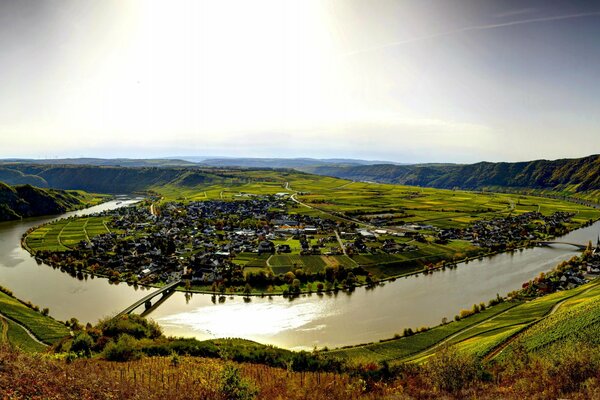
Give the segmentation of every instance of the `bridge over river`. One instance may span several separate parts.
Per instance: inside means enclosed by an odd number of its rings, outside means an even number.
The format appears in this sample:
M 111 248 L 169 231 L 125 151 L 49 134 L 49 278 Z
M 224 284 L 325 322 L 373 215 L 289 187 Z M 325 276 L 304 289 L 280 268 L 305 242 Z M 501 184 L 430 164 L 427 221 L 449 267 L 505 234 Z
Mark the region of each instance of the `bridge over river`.
M 142 317 L 155 309 L 161 304 L 169 297 L 172 295 L 176 288 L 181 282 L 181 280 L 177 280 L 172 282 L 157 290 L 137 301 L 116 315 L 115 318 L 127 314 L 129 314 L 143 304 L 147 305 L 146 306 L 146 310 L 142 313 Z M 162 296 L 153 306 L 151 303 L 152 299 L 162 294 Z
M 573 246 L 581 250 L 583 250 L 587 249 L 588 245 L 581 244 L 569 242 L 561 241 L 539 241 L 536 243 L 540 246 L 544 246 L 559 245 L 566 245 Z

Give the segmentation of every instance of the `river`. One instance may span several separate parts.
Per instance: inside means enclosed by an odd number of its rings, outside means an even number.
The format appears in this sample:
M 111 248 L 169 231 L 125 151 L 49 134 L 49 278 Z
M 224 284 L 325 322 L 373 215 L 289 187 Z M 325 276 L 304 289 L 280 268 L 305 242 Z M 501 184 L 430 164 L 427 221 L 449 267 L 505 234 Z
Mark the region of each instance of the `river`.
M 340 291 L 336 294 L 307 295 L 291 300 L 278 296 L 268 298 L 252 297 L 249 303 L 240 297 L 227 297 L 223 304 L 209 295 L 194 294 L 188 300 L 183 293 L 177 292 L 149 315 L 163 326 L 166 335 L 191 336 L 201 339 L 224 337 L 240 337 L 291 349 L 310 349 L 314 347 L 335 347 L 374 341 L 390 337 L 406 328 L 438 325 L 444 317 L 452 319 L 460 310 L 519 288 L 526 281 L 579 253 L 574 247 L 560 245 L 553 247 L 536 248 L 502 254 L 458 265 L 457 269 L 448 269 L 431 274 L 402 278 L 371 290 L 357 288 L 351 295 Z M 61 321 L 75 316 L 81 321 L 95 322 L 102 317 L 113 315 L 147 294 L 147 289 L 136 289 L 123 283 L 115 285 L 102 278 L 79 280 L 45 265 L 39 265 L 20 245 L 21 235 L 29 228 L 54 219 L 47 217 L 14 222 L 0 223 L 0 284 L 13 290 L 16 296 L 43 307 L 49 307 L 51 315 Z M 570 233 L 560 239 L 568 242 L 585 243 L 596 238 L 600 229 L 600 221 L 593 225 Z M 89 209 L 68 213 L 63 216 L 82 215 L 130 204 L 136 200 L 115 200 Z

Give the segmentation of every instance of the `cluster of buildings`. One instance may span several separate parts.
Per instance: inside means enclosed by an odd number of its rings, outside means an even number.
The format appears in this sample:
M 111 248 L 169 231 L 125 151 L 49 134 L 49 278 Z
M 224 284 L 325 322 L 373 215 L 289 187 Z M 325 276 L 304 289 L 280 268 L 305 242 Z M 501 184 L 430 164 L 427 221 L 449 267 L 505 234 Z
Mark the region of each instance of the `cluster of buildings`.
M 64 259 L 70 258 L 83 259 L 91 270 L 116 279 L 150 283 L 191 277 L 192 282 L 211 282 L 225 278 L 243 280 L 243 268 L 232 261 L 239 253 L 253 253 L 259 255 L 292 252 L 288 244 L 275 245 L 274 241 L 295 238 L 301 243 L 301 254 L 320 254 L 323 247 L 328 254 L 334 253 L 326 248 L 328 242 L 336 241 L 334 231 L 338 226 L 335 221 L 313 216 L 290 214 L 286 211 L 290 205 L 286 200 L 278 195 L 231 202 L 225 201 L 208 201 L 164 204 L 157 215 L 151 214 L 148 208 L 140 207 L 121 208 L 102 213 L 112 217 L 111 229 L 113 233 L 96 236 L 90 242 L 82 241 L 76 250 L 64 253 Z M 318 234 L 319 240 L 309 240 Z
M 475 245 L 486 248 L 501 250 L 506 248 L 511 245 L 539 239 L 545 235 L 559 235 L 566 232 L 564 224 L 570 221 L 574 214 L 565 212 L 558 211 L 549 216 L 545 216 L 538 212 L 529 212 L 517 215 L 494 219 L 477 221 L 467 228 L 462 229 L 458 228 L 441 229 L 438 237 L 442 240 L 457 240 L 455 239 L 467 240 Z

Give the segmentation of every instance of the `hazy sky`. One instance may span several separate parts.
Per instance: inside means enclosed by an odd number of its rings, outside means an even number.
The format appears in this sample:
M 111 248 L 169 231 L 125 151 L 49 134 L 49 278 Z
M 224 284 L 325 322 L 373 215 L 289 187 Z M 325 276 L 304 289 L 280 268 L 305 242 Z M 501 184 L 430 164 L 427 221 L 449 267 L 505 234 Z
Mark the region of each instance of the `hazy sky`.
M 576 157 L 600 152 L 600 1 L 375 0 L 344 0 L 332 1 L 238 0 L 75 1 L 1 0 L 0 5 L 0 157 L 146 157 L 184 155 L 219 155 L 269 157 L 345 157 L 413 162 L 463 162 Z

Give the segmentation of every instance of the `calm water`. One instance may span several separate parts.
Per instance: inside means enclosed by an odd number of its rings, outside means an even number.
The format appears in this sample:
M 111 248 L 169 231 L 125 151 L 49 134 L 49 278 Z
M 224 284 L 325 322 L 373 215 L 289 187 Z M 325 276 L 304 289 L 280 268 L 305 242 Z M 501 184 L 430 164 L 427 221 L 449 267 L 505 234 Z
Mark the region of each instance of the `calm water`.
M 183 293 L 176 293 L 150 315 L 163 326 L 165 333 L 178 336 L 192 336 L 202 339 L 220 337 L 240 337 L 294 349 L 328 346 L 332 347 L 373 341 L 392 336 L 405 328 L 438 325 L 443 317 L 451 318 L 463 308 L 470 308 L 473 304 L 488 300 L 498 293 L 502 295 L 520 287 L 522 283 L 578 253 L 574 247 L 558 246 L 553 248 L 534 248 L 459 265 L 457 269 L 437 272 L 431 275 L 403 278 L 372 290 L 360 288 L 350 295 L 340 292 L 336 295 L 313 295 L 290 300 L 277 296 L 271 298 L 253 298 L 247 303 L 241 297 L 227 298 L 224 303 L 213 303 L 210 295 L 194 295 L 187 301 Z M 48 307 L 55 318 L 63 320 L 74 316 L 80 320 L 94 322 L 100 318 L 117 313 L 149 292 L 142 289 L 137 290 L 125 284 L 112 285 L 105 279 L 98 278 L 81 281 L 45 265 L 38 265 L 20 245 L 21 234 L 29 228 L 54 218 L 40 218 L 0 224 L 0 284 L 12 289 L 18 297 L 29 300 L 43 307 Z M 567 234 L 563 240 L 584 244 L 596 238 L 600 229 L 600 222 L 592 226 Z M 99 206 L 65 215 L 80 215 L 126 205 L 136 200 L 128 200 L 118 205 L 113 201 Z

